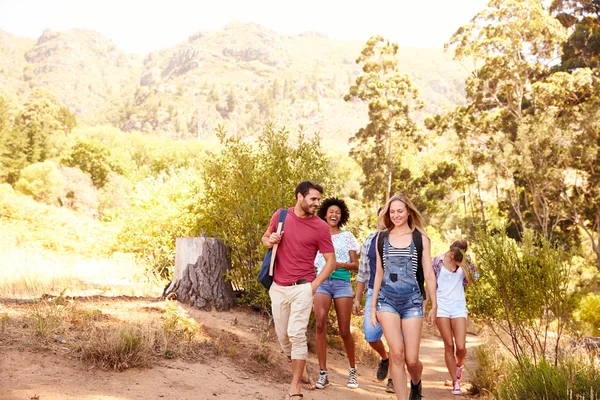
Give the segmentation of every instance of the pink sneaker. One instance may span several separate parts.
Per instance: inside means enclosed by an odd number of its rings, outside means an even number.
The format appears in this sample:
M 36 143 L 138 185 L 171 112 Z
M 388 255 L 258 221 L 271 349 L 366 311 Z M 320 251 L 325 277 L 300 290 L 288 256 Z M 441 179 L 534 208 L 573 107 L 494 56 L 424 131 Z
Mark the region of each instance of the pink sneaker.
M 457 365 L 456 372 L 456 378 L 458 381 L 462 380 L 463 371 L 464 367 L 464 365 L 460 366 Z
M 452 394 L 455 395 L 461 395 L 460 382 L 459 380 L 455 381 L 454 380 L 453 385 Z

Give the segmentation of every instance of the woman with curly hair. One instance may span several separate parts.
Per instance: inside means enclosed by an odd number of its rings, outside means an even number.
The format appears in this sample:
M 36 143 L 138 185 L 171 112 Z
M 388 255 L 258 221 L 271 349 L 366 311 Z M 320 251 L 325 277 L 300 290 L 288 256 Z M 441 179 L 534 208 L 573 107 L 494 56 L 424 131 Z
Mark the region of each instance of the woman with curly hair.
M 316 385 L 320 389 L 324 389 L 329 383 L 326 361 L 327 353 L 327 319 L 331 304 L 333 299 L 340 335 L 343 341 L 349 362 L 349 376 L 346 387 L 353 388 L 358 387 L 355 359 L 355 343 L 350 331 L 350 322 L 354 296 L 350 280 L 352 270 L 358 270 L 358 258 L 359 244 L 352 233 L 341 229 L 347 222 L 349 218 L 349 211 L 346 203 L 342 200 L 331 196 L 323 201 L 317 215 L 326 222 L 329 226 L 336 257 L 336 266 L 334 272 L 317 289 L 314 298 L 314 308 L 316 324 L 316 347 L 320 370 Z M 318 274 L 325 264 L 325 260 L 319 252 L 315 260 L 315 264 Z

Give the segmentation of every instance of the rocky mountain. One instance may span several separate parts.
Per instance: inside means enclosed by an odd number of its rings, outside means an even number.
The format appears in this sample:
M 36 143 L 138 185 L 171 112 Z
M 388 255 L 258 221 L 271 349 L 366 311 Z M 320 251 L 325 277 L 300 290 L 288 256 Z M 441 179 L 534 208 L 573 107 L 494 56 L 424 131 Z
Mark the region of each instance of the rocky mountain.
M 178 138 L 211 135 L 217 125 L 222 125 L 232 134 L 243 137 L 256 135 L 267 122 L 276 122 L 294 130 L 318 131 L 326 139 L 345 144 L 350 136 L 367 121 L 366 105 L 344 101 L 343 97 L 361 70 L 355 62 L 364 42 L 332 40 L 317 32 L 307 32 L 296 35 L 284 35 L 254 23 L 233 21 L 219 30 L 198 32 L 176 46 L 153 52 L 143 58 L 123 53 L 108 39 L 93 31 L 75 30 L 56 32 L 47 30 L 37 41 L 19 38 L 0 31 L 0 86 L 18 96 L 25 96 L 31 88 L 43 86 L 54 92 L 78 117 L 79 121 L 90 124 L 109 122 L 126 131 L 137 130 Z M 467 72 L 441 50 L 401 48 L 399 54 L 401 70 L 411 75 L 427 106 L 422 115 L 438 112 L 462 102 L 464 81 Z
M 0 59 L 4 59 L 6 48 L 13 54 L 9 72 L 12 79 L 7 82 L 7 88 L 21 98 L 26 96 L 31 89 L 42 87 L 49 89 L 84 123 L 99 123 L 108 122 L 107 116 L 121 106 L 121 99 L 132 97 L 138 85 L 141 63 L 141 57 L 127 54 L 117 49 L 113 42 L 96 32 L 78 29 L 57 32 L 46 29 L 37 41 L 18 38 L 4 32 L 0 32 L 0 41 L 8 43 L 0 49 Z M 0 85 L 4 86 L 4 80 Z

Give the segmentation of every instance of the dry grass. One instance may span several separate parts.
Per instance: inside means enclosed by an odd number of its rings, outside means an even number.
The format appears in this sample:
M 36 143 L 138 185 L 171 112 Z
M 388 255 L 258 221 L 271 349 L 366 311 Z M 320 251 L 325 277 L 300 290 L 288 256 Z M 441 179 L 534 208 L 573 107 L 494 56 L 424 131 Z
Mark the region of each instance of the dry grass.
M 145 272 L 147 268 L 131 255 L 118 253 L 106 259 L 91 259 L 75 254 L 58 254 L 47 250 L 0 246 L 0 274 L 3 278 L 0 282 L 0 298 L 25 299 L 40 298 L 43 294 L 57 295 L 64 291 L 64 295 L 77 296 L 102 295 L 159 296 L 165 283 L 154 278 L 149 278 Z
M 61 352 L 103 369 L 122 370 L 135 367 L 149 367 L 162 358 L 180 358 L 192 361 L 200 360 L 206 353 L 212 338 L 206 335 L 204 327 L 189 316 L 177 303 L 167 301 L 159 312 L 148 313 L 142 321 L 124 321 L 117 318 L 118 314 L 104 314 L 94 302 L 76 301 L 60 296 L 54 299 L 6 308 L 10 313 L 0 313 L 0 345 L 11 344 L 21 348 L 29 346 Z

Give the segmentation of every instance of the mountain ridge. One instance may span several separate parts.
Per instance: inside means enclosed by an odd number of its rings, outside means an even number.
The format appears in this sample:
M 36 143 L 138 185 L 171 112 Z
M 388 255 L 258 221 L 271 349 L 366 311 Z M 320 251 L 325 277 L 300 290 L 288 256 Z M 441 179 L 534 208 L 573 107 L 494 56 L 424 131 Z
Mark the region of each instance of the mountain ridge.
M 108 38 L 93 30 L 75 29 L 60 31 L 47 30 L 37 39 L 21 38 L 0 30 L 0 72 L 0 87 L 19 98 L 24 98 L 34 88 L 43 87 L 52 91 L 76 114 L 81 124 L 90 125 L 110 123 L 126 131 L 136 130 L 177 138 L 209 136 L 216 126 L 223 125 L 233 134 L 241 137 L 256 136 L 268 121 L 319 132 L 325 139 L 346 140 L 367 121 L 366 105 L 356 102 L 344 102 L 343 97 L 361 71 L 355 60 L 365 43 L 332 39 L 319 32 L 309 31 L 298 34 L 282 34 L 257 23 L 233 20 L 219 30 L 199 30 L 178 44 L 140 56 L 122 51 Z M 468 73 L 440 49 L 399 48 L 400 71 L 410 75 L 426 103 L 426 110 L 416 119 L 422 119 L 423 115 L 440 112 L 464 101 L 464 80 Z

